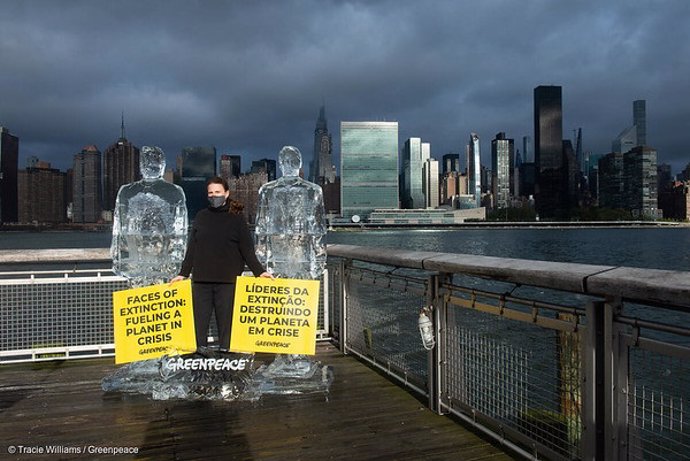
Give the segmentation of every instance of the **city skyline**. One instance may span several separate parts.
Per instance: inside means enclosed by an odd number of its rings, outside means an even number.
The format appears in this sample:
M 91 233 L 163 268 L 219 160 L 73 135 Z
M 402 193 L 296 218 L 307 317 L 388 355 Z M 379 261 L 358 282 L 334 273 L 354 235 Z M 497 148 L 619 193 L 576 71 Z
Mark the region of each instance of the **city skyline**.
M 33 155 L 64 171 L 84 146 L 94 144 L 102 151 L 119 137 L 121 116 L 124 111 L 128 139 L 137 146 L 158 145 L 166 151 L 169 166 L 185 146 L 215 146 L 219 154 L 242 154 L 244 166 L 260 158 L 275 158 L 282 145 L 297 145 L 309 163 L 313 144 L 314 122 L 324 101 L 331 131 L 342 120 L 398 121 L 400 145 L 409 137 L 420 137 L 431 144 L 432 156 L 439 161 L 448 151 L 462 154 L 470 132 L 480 135 L 483 164 L 489 164 L 490 141 L 499 131 L 516 140 L 533 135 L 532 91 L 541 84 L 563 87 L 563 136 L 571 140 L 574 129 L 583 128 L 583 149 L 599 155 L 609 153 L 612 140 L 631 123 L 631 101 L 647 100 L 647 143 L 658 151 L 659 162 L 671 164 L 675 174 L 690 161 L 683 134 L 690 120 L 690 109 L 680 95 L 690 93 L 690 85 L 684 76 L 690 68 L 690 32 L 684 24 L 690 5 L 683 1 L 605 5 L 590 0 L 568 4 L 534 1 L 527 5 L 492 1 L 465 7 L 459 2 L 226 2 L 218 3 L 106 1 L 64 2 L 5 0 L 0 25 L 0 46 L 3 70 L 0 76 L 0 124 L 20 139 L 19 168 Z M 339 166 L 340 140 L 333 135 L 334 164 Z M 501 28 L 492 27 L 500 17 Z

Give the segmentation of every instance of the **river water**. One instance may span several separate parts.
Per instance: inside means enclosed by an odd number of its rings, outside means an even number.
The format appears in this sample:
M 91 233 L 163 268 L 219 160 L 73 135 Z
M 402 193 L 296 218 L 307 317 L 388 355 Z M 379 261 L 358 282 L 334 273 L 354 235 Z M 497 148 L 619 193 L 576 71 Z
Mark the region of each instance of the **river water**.
M 326 238 L 327 242 L 399 249 L 406 249 L 552 261 L 690 271 L 690 228 L 627 228 L 546 228 L 512 229 L 480 228 L 440 230 L 344 230 L 330 231 Z M 104 248 L 110 246 L 110 232 L 0 232 L 0 249 L 79 248 Z

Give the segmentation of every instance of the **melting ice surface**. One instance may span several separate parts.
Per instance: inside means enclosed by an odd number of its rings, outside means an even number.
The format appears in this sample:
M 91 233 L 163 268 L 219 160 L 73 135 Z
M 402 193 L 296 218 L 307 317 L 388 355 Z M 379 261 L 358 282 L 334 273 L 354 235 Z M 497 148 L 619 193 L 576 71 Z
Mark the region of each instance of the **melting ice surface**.
M 119 190 L 116 201 L 113 220 L 113 234 L 111 246 L 111 256 L 113 260 L 113 271 L 129 279 L 132 286 L 143 286 L 166 282 L 177 275 L 186 250 L 187 228 L 188 219 L 184 191 L 178 186 L 164 181 L 161 176 L 165 166 L 164 154 L 159 148 L 146 146 L 141 149 L 140 160 L 140 168 L 143 179 L 123 186 Z
M 325 218 L 322 187 L 298 177 L 302 162 L 301 154 L 297 148 L 288 145 L 279 152 L 279 167 L 284 176 L 262 186 L 259 192 L 259 202 L 255 232 L 257 256 L 268 271 L 279 277 L 299 279 L 319 279 L 325 267 L 326 259 L 326 247 L 323 239 L 327 232 Z M 263 392 L 286 393 L 300 392 L 297 390 L 320 386 L 323 381 L 321 375 L 327 376 L 330 370 L 323 371 L 318 363 L 303 355 L 278 355 L 274 362 L 258 370 L 256 375 L 263 378 L 263 382 L 255 378 L 254 382 Z
M 288 394 L 322 392 L 327 395 L 333 379 L 332 367 L 316 365 L 310 378 L 281 378 L 277 381 L 269 379 L 260 374 L 255 370 L 254 355 L 215 351 L 207 348 L 201 348 L 196 353 L 181 355 L 166 355 L 156 359 L 134 362 L 124 365 L 102 380 L 102 389 L 107 392 L 135 393 L 149 396 L 155 400 L 182 399 L 187 400 L 257 400 L 264 394 Z

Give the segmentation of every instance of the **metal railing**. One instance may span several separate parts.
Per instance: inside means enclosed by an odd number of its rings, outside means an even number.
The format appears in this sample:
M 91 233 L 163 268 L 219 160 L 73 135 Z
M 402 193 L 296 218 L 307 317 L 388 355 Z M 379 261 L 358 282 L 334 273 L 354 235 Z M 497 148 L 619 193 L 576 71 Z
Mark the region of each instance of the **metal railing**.
M 429 407 L 440 414 L 451 414 L 493 437 L 520 454 L 534 459 L 648 459 L 663 460 L 690 459 L 690 273 L 548 262 L 438 253 L 397 251 L 333 244 L 329 249 L 333 335 L 344 353 L 356 355 L 410 388 L 429 397 Z M 420 309 L 426 306 L 433 311 L 435 347 L 428 351 L 423 348 L 417 322 Z
M 111 268 L 104 268 L 111 264 L 107 249 L 71 250 L 58 250 L 0 251 L 0 364 L 109 356 L 114 356 L 113 317 L 112 292 L 129 288 L 127 279 L 113 274 Z M 328 297 L 323 294 L 328 292 L 328 277 L 326 273 L 321 286 L 317 331 L 318 339 L 327 339 L 329 330 Z M 211 342 L 217 338 L 216 322 L 211 320 L 209 332 Z
M 690 459 L 690 432 L 688 406 L 690 395 L 690 273 L 522 260 L 440 253 L 395 251 L 345 245 L 330 245 L 328 270 L 323 276 L 319 329 L 320 338 L 333 338 L 345 353 L 353 354 L 384 371 L 401 384 L 428 397 L 430 408 L 441 414 L 452 414 L 526 457 L 557 459 Z M 112 291 L 127 288 L 127 281 L 102 268 L 109 264 L 106 250 L 35 250 L 25 255 L 0 253 L 0 363 L 112 355 Z M 418 317 L 421 307 L 431 308 L 435 347 L 426 351 L 419 337 Z M 70 269 L 56 270 L 58 263 Z

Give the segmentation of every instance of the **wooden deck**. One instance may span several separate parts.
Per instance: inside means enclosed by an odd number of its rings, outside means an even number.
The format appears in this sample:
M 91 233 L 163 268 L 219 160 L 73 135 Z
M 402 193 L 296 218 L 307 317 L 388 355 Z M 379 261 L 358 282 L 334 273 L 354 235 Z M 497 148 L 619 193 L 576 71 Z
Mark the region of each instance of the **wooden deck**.
M 321 394 L 282 396 L 264 396 L 257 402 L 154 401 L 140 395 L 103 394 L 99 380 L 114 370 L 113 359 L 50 362 L 39 364 L 9 365 L 0 366 L 0 459 L 135 459 L 194 460 L 199 459 L 266 460 L 514 460 L 500 448 L 448 418 L 436 415 L 427 409 L 424 403 L 352 357 L 344 357 L 330 345 L 319 345 L 318 357 L 321 362 L 334 367 L 335 379 L 327 399 Z M 128 447 L 137 449 L 138 454 L 70 454 L 68 450 L 94 451 L 91 447 Z M 8 449 L 19 446 L 58 450 L 56 454 L 29 454 L 8 456 Z

